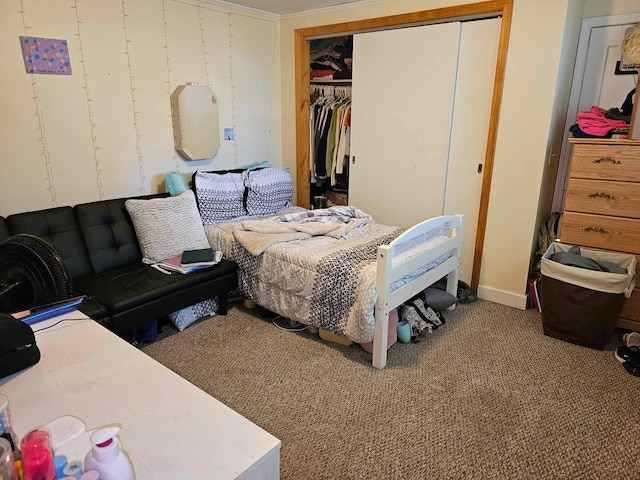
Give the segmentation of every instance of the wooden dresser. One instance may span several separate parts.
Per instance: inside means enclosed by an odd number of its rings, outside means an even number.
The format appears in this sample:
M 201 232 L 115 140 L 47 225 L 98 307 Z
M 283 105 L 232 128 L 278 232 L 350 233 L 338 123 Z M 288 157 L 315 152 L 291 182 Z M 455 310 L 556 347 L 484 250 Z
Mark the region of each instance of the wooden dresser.
M 572 150 L 570 171 L 560 236 L 563 243 L 613 251 L 636 254 L 638 261 L 637 277 L 640 284 L 640 141 L 571 138 Z M 626 300 L 617 327 L 640 331 L 640 290 L 637 286 L 631 298 Z

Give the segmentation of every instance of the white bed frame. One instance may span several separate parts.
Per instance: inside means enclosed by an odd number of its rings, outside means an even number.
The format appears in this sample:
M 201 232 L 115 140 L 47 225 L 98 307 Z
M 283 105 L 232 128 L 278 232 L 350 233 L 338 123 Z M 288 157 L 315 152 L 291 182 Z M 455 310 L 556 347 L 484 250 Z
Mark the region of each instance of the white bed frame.
M 375 322 L 372 365 L 379 369 L 384 368 L 387 362 L 387 345 L 389 322 L 389 312 L 447 275 L 447 292 L 456 297 L 459 272 L 464 216 L 460 215 L 435 217 L 420 223 L 409 229 L 389 244 L 380 246 L 377 255 L 377 281 L 376 285 L 378 297 L 375 307 Z M 400 265 L 393 267 L 392 263 L 393 259 L 400 247 L 434 229 L 439 228 L 448 223 L 452 226 L 446 233 L 450 238 L 443 243 L 413 257 Z M 451 252 L 451 257 L 431 270 L 427 271 L 391 292 L 391 284 L 447 252 Z

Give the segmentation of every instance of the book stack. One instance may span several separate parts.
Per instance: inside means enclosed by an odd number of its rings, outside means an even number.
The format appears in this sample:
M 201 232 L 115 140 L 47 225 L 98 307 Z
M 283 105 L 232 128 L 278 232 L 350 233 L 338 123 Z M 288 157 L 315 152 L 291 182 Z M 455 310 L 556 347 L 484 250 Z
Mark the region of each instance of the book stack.
M 165 260 L 159 263 L 152 265 L 157 269 L 166 273 L 176 273 L 187 274 L 200 269 L 210 267 L 220 262 L 223 256 L 221 251 L 215 251 L 211 249 L 199 249 L 197 250 L 188 250 L 171 258 Z
M 539 312 L 542 312 L 542 305 L 540 297 L 540 293 L 541 279 L 539 274 L 532 274 L 528 279 L 528 297 L 530 305 L 534 309 Z

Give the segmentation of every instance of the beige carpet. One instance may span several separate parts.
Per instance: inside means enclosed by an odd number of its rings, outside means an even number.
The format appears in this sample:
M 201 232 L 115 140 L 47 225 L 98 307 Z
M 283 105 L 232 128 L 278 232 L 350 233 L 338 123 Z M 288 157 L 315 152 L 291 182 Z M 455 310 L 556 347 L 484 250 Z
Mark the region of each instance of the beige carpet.
M 357 346 L 345 347 L 320 340 L 315 334 L 284 332 L 258 316 L 233 307 L 226 317 L 218 316 L 144 347 L 143 351 L 282 440 L 281 477 L 285 479 L 454 479 L 466 478 L 587 479 L 639 478 L 640 474 L 640 379 L 629 375 L 612 354 L 622 335 L 618 331 L 604 352 L 569 344 L 543 335 L 540 314 L 533 311 L 522 311 L 480 300 L 447 313 L 447 323 L 419 344 L 395 344 L 389 351 L 389 365 L 381 372 L 370 367 L 370 356 Z

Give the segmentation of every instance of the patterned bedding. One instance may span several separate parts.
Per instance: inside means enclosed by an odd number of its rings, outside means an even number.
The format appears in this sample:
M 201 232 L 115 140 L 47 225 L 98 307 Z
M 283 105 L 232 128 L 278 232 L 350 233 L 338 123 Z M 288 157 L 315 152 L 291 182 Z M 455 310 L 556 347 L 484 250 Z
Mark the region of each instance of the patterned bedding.
M 205 226 L 206 233 L 212 247 L 223 251 L 227 259 L 234 261 L 239 265 L 239 292 L 260 305 L 283 316 L 311 326 L 318 327 L 344 335 L 359 344 L 373 340 L 376 275 L 376 253 L 379 246 L 390 242 L 403 232 L 400 228 L 369 222 L 362 223 L 339 238 L 334 238 L 324 235 L 272 244 L 258 256 L 251 255 L 235 238 L 234 231 L 245 220 L 257 217 L 242 217 L 231 221 Z M 417 251 L 430 248 L 447 238 L 435 235 L 429 241 L 418 246 Z M 295 214 L 306 210 L 293 206 L 278 215 Z M 419 269 L 426 271 L 445 259 L 445 257 Z M 410 250 L 400 255 L 407 257 L 414 255 Z M 403 258 L 396 258 L 394 262 L 401 262 Z

